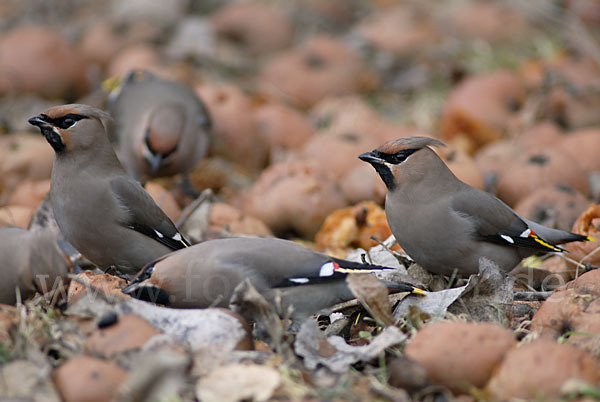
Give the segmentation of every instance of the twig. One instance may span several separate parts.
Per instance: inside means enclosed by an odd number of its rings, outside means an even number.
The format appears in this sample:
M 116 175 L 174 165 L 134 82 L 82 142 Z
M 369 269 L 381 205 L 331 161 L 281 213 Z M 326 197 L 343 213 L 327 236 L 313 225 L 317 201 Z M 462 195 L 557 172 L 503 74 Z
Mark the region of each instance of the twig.
M 178 229 L 181 227 L 197 208 L 206 201 L 212 198 L 214 194 L 211 189 L 204 189 L 198 197 L 187 206 L 185 207 L 176 223 L 175 224 Z
M 393 250 L 391 250 L 391 248 L 378 238 L 373 235 L 369 237 L 371 239 L 378 243 L 382 248 L 392 254 L 398 261 L 401 264 L 406 268 L 407 268 L 415 262 L 412 260 L 407 256 L 405 256 Z M 396 242 L 394 239 L 394 243 Z
M 339 312 L 348 308 L 361 306 L 361 304 L 357 298 L 350 300 L 345 302 L 339 303 L 331 307 L 330 310 L 333 312 Z M 388 296 L 389 302 L 390 300 L 391 305 L 395 305 L 398 302 L 402 300 L 410 294 L 406 292 L 397 292 Z
M 330 310 L 333 312 L 338 312 L 342 310 L 344 310 L 351 307 L 356 307 L 361 306 L 359 302 L 356 298 L 345 302 L 339 303 L 331 307 Z
M 549 297 L 555 292 L 552 291 L 519 291 L 514 293 L 514 301 L 541 301 L 545 300 Z
M 589 253 L 582 258 L 581 258 L 579 262 L 582 263 L 585 270 L 588 270 L 589 263 L 586 265 L 587 264 L 582 262 L 587 259 L 588 259 L 598 252 L 600 251 L 600 246 L 598 246 Z
M 327 336 L 336 335 L 344 328 L 350 323 L 350 319 L 346 317 L 344 317 L 337 320 L 332 323 L 325 329 L 324 334 L 327 338 Z
M 583 257 L 578 261 L 568 257 L 562 253 L 555 253 L 560 257 L 576 266 L 575 278 L 579 277 L 580 273 L 580 267 L 583 271 L 583 273 L 596 269 L 600 268 L 600 267 L 594 265 L 588 262 L 582 262 L 595 254 L 600 251 L 600 245 Z

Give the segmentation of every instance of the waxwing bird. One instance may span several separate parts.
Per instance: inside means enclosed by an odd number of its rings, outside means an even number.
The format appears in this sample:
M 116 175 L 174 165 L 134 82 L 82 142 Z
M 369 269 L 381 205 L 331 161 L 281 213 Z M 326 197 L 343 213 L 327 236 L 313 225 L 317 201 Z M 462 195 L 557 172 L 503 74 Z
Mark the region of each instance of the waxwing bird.
M 246 279 L 271 302 L 277 289 L 286 306 L 293 306 L 295 317 L 307 316 L 334 304 L 354 298 L 345 281 L 346 274 L 352 272 L 372 272 L 390 268 L 341 260 L 313 251 L 293 242 L 274 238 L 239 237 L 206 241 L 163 257 L 145 267 L 123 292 L 137 298 L 179 308 L 202 308 L 212 306 L 227 307 L 236 287 Z M 421 290 L 405 284 L 394 284 L 397 290 L 421 294 Z
M 51 177 L 50 197 L 55 219 L 63 235 L 82 255 L 101 268 L 114 266 L 125 274 L 133 274 L 150 262 L 172 251 L 189 245 L 169 219 L 138 182 L 127 174 L 117 158 L 107 136 L 107 131 L 112 123 L 111 117 L 104 111 L 85 105 L 74 104 L 54 107 L 29 120 L 30 124 L 37 126 L 55 151 L 55 156 Z
M 192 89 L 173 81 L 163 79 L 144 71 L 133 71 L 128 74 L 117 88 L 111 92 L 106 108 L 116 121 L 116 129 L 112 139 L 117 155 L 128 172 L 137 178 L 144 178 L 173 175 L 190 171 L 207 152 L 211 122 L 207 109 Z
M 472 187 L 460 181 L 430 147 L 445 145 L 438 140 L 425 137 L 407 137 L 385 143 L 373 151 L 361 154 L 359 158 L 373 166 L 384 182 L 387 188 L 385 207 L 388 223 L 396 239 L 409 256 L 426 269 L 435 273 L 450 275 L 456 270 L 459 275 L 470 275 L 478 272 L 480 257 L 487 257 L 506 271 L 510 271 L 524 258 L 540 252 L 560 252 L 565 251 L 556 245 L 568 242 L 594 240 L 588 237 L 545 227 L 520 216 L 499 199 L 488 193 Z
M 0 303 L 9 304 L 16 304 L 18 291 L 23 301 L 33 296 L 37 292 L 44 294 L 54 290 L 61 292 L 66 296 L 66 287 L 68 283 L 68 274 L 71 270 L 71 262 L 58 246 L 56 236 L 49 231 L 33 232 L 25 229 L 8 227 L 0 229 L 0 270 L 2 274 L 2 280 L 0 280 Z

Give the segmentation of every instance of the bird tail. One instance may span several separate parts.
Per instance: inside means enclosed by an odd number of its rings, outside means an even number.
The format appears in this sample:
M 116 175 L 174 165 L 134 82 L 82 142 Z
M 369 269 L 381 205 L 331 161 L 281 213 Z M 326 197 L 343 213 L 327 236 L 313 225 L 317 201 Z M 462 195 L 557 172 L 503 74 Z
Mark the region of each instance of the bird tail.
M 531 229 L 542 239 L 546 242 L 552 245 L 563 244 L 572 242 L 587 241 L 595 241 L 595 239 L 589 236 L 574 233 L 557 229 L 554 229 L 546 227 L 531 221 L 527 221 Z
M 567 251 L 555 245 L 559 244 L 563 244 L 573 242 L 578 242 L 595 241 L 595 239 L 589 236 L 577 234 L 571 232 L 561 231 L 557 231 L 561 233 L 550 236 L 547 235 L 543 236 L 544 240 L 562 251 Z M 542 235 L 539 236 L 542 237 Z
M 574 242 L 583 241 L 596 241 L 596 239 L 590 236 L 582 235 L 574 233 L 568 232 L 567 232 L 569 236 L 565 239 L 560 242 L 563 243 Z

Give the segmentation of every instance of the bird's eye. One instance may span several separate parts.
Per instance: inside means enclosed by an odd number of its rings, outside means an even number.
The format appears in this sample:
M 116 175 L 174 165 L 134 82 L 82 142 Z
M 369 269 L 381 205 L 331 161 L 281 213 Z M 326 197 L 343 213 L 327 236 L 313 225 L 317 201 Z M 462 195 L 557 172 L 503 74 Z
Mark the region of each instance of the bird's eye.
M 402 151 L 403 152 L 399 152 L 393 155 L 392 156 L 393 161 L 392 163 L 398 164 L 402 162 L 406 159 L 408 155 Z
M 56 119 L 55 121 L 55 125 L 60 128 L 63 129 L 67 129 L 77 122 L 73 119 L 69 117 L 62 117 L 64 118 Z
M 413 153 L 419 149 L 406 149 L 393 154 L 389 154 L 385 155 L 384 159 L 389 163 L 392 164 L 399 164 L 403 162 Z
M 56 119 L 54 119 L 53 123 L 58 127 L 62 129 L 67 129 L 74 125 L 77 121 L 88 118 L 86 117 L 88 116 L 78 115 L 80 114 L 69 113 L 63 117 Z
M 156 262 L 151 265 L 147 267 L 146 268 L 139 276 L 139 281 L 141 281 L 149 279 L 152 275 L 154 273 L 155 267 Z

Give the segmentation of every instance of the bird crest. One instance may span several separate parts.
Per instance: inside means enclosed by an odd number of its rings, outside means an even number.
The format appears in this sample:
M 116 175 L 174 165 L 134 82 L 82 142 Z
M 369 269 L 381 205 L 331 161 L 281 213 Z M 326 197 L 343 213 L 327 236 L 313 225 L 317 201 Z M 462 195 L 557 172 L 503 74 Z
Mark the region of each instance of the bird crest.
M 388 142 L 376 149 L 385 154 L 394 154 L 401 151 L 406 150 L 414 150 L 423 148 L 428 146 L 433 147 L 443 147 L 446 145 L 444 143 L 434 138 L 421 136 L 412 136 L 410 137 L 406 137 L 391 141 Z

